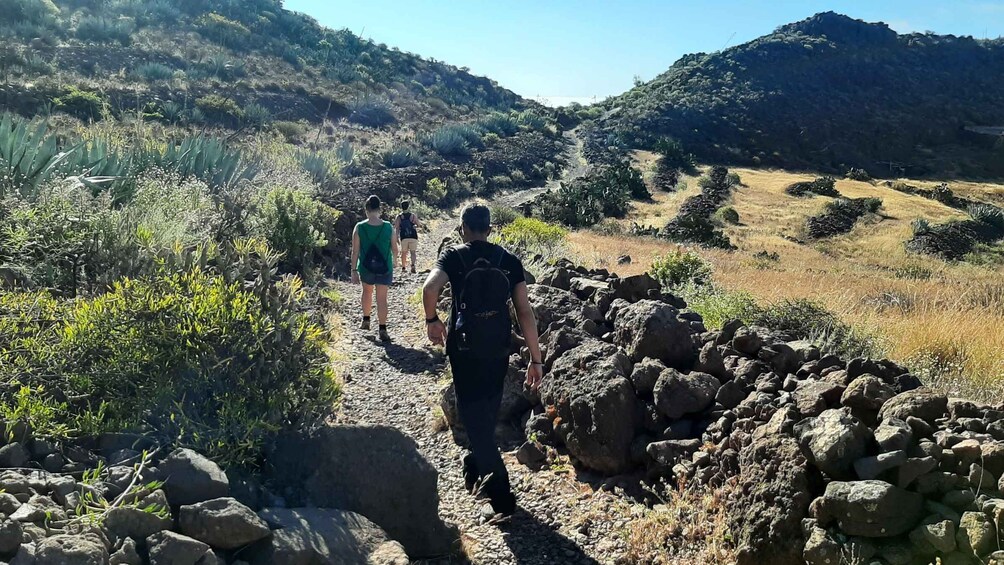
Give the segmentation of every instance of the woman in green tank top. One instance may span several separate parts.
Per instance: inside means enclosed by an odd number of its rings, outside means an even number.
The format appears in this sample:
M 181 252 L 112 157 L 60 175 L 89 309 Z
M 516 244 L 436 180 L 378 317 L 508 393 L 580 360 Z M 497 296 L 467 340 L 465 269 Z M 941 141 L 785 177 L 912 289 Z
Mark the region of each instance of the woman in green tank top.
M 393 259 L 397 254 L 397 240 L 393 225 L 381 219 L 381 201 L 375 194 L 367 199 L 365 207 L 367 219 L 357 224 L 353 232 L 351 263 L 353 284 L 362 283 L 362 293 L 361 304 L 363 312 L 362 329 L 369 331 L 374 291 L 376 295 L 379 324 L 379 338 L 388 342 L 390 338 L 387 330 L 388 306 L 388 288 L 393 279 Z

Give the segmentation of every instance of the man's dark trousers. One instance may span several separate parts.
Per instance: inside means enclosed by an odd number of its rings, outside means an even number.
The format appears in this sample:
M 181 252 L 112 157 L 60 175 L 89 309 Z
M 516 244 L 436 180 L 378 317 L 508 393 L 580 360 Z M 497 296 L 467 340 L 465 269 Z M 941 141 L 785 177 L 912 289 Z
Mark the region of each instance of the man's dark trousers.
M 495 429 L 503 391 L 504 382 L 508 369 L 508 359 L 503 357 L 494 359 L 477 358 L 456 352 L 449 355 L 460 418 L 466 430 L 470 442 L 471 454 L 465 462 L 469 464 L 473 458 L 473 469 L 465 468 L 465 473 L 472 472 L 480 479 L 488 478 L 481 491 L 489 497 L 494 511 L 502 513 L 511 513 L 515 508 L 515 499 L 511 492 L 509 477 L 495 440 Z

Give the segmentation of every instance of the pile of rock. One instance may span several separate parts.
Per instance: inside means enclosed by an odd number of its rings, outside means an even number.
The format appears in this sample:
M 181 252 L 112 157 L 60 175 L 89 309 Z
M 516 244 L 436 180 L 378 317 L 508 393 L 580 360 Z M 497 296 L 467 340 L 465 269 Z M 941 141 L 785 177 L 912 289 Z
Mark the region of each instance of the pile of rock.
M 339 563 L 407 565 L 410 561 L 403 545 L 391 539 L 384 529 L 360 514 L 342 509 L 309 507 L 288 508 L 285 499 L 271 494 L 255 479 L 230 477 L 214 462 L 193 451 L 179 448 L 163 456 L 146 457 L 129 447 L 120 447 L 129 439 L 132 445 L 146 441 L 142 437 L 110 434 L 93 443 L 111 447 L 113 451 L 61 446 L 39 439 L 32 439 L 29 427 L 17 423 L 7 437 L 17 439 L 0 449 L 0 563 L 49 565 L 80 564 L 178 565 Z M 382 432 L 376 425 L 368 432 L 356 426 L 354 434 Z M 414 459 L 407 453 L 397 451 L 393 460 Z M 398 501 L 396 507 L 407 513 L 410 503 Z M 57 470 L 55 455 L 64 462 Z
M 563 263 L 547 270 L 529 292 L 539 316 L 547 376 L 538 396 L 520 389 L 518 371 L 511 372 L 503 417 L 523 422 L 526 436 L 564 449 L 582 467 L 610 475 L 642 469 L 651 477 L 668 477 L 691 485 L 734 486 L 730 512 L 741 563 L 839 563 L 853 555 L 857 562 L 892 565 L 930 562 L 938 556 L 948 563 L 1004 562 L 998 542 L 1004 535 L 1004 478 L 1004 405 L 988 406 L 949 397 L 927 389 L 896 362 L 860 358 L 847 361 L 825 354 L 811 344 L 765 329 L 729 321 L 721 331 L 706 331 L 701 319 L 676 297 L 662 293 L 657 282 L 646 275 L 624 278 Z M 545 450 L 532 443 L 520 450 L 521 455 Z M 525 366 L 525 353 L 513 356 L 514 366 Z

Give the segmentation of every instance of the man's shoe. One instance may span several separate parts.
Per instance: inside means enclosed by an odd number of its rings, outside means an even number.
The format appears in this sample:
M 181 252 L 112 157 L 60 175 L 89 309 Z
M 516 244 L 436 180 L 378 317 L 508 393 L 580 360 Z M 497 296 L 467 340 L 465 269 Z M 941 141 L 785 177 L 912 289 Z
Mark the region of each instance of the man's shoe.
M 370 319 L 366 318 L 365 317 L 362 321 L 360 328 L 362 330 L 370 330 L 371 324 Z
M 388 342 L 392 340 L 386 328 L 380 328 L 378 333 L 379 337 L 380 340 L 384 342 Z
M 416 273 L 416 269 L 414 265 L 413 264 L 410 270 L 411 273 L 414 274 Z
M 473 494 L 478 485 L 478 475 L 473 453 L 467 453 L 462 459 L 462 473 L 467 493 Z

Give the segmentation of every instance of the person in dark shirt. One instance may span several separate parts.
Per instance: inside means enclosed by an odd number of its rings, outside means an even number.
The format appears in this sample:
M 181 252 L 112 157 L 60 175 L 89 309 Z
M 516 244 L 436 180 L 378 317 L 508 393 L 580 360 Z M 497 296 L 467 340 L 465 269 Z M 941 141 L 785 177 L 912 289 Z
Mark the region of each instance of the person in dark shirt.
M 477 344 L 468 349 L 459 347 L 456 340 L 457 298 L 462 295 L 464 283 L 472 264 L 480 258 L 492 261 L 508 278 L 510 295 L 525 342 L 530 354 L 530 363 L 526 371 L 526 384 L 536 390 L 544 377 L 536 319 L 529 302 L 525 272 L 521 260 L 488 240 L 490 230 L 490 211 L 484 205 L 471 205 L 462 212 L 461 234 L 465 244 L 444 251 L 424 284 L 423 299 L 428 336 L 432 344 L 445 345 L 451 366 L 459 414 L 469 438 L 471 451 L 464 459 L 464 479 L 470 491 L 479 481 L 490 502 L 481 512 L 485 519 L 509 516 L 514 512 L 516 505 L 505 466 L 498 449 L 494 435 L 509 359 L 505 353 L 489 358 L 474 354 Z M 449 328 L 438 317 L 437 304 L 447 281 L 451 286 L 453 299 Z

